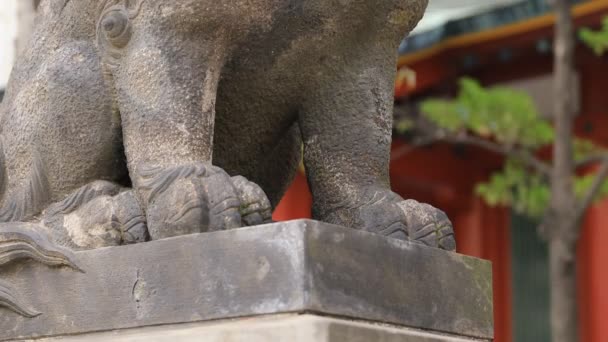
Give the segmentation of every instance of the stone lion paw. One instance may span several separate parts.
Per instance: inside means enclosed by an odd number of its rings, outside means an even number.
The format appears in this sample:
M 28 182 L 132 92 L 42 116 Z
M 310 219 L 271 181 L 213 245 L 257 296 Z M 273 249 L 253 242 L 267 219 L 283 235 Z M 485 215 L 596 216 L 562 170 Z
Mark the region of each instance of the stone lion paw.
M 445 250 L 454 251 L 456 247 L 452 225 L 445 213 L 427 204 L 420 203 L 413 200 L 404 200 L 396 194 L 390 191 L 372 190 L 361 195 L 358 200 L 348 204 L 340 204 L 338 209 L 327 215 L 321 215 L 324 221 L 349 227 L 362 229 L 374 233 L 402 240 L 406 240 Z
M 258 186 L 242 177 L 231 177 L 222 169 L 211 165 L 201 164 L 194 164 L 162 170 L 154 169 L 142 172 L 143 180 L 139 189 L 144 195 L 144 201 L 147 205 L 147 211 L 148 229 L 153 240 L 188 234 L 223 230 L 258 224 L 266 222 L 270 219 L 270 203 L 262 190 Z
M 407 235 L 409 240 L 423 244 L 427 246 L 438 248 L 450 251 L 456 251 L 456 243 L 452 223 L 444 212 L 430 205 L 418 202 L 414 200 L 406 200 L 398 203 L 398 206 L 405 212 L 405 223 L 407 231 Z
M 240 212 L 243 224 L 247 226 L 252 226 L 271 222 L 272 218 L 272 206 L 264 191 L 256 184 L 241 176 L 232 177 L 232 181 L 239 194 L 240 204 L 239 212 Z
M 148 241 L 148 233 L 143 212 L 132 189 L 123 188 L 116 184 L 105 181 L 96 181 L 80 188 L 62 201 L 52 204 L 42 214 L 42 225 L 52 233 L 54 243 L 75 250 L 84 250 L 142 242 Z

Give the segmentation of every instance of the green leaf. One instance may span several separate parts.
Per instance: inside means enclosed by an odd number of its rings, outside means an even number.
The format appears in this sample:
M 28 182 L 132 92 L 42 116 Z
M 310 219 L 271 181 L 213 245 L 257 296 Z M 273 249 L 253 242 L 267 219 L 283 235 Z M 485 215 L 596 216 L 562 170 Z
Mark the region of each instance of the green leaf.
M 476 186 L 476 192 L 489 206 L 511 206 L 513 210 L 521 214 L 536 218 L 541 216 L 545 213 L 550 201 L 550 187 L 547 181 L 540 176 L 526 169 L 519 163 L 514 160 L 508 160 L 502 170 L 491 175 L 489 181 Z
M 478 81 L 468 78 L 462 78 L 460 82 L 460 90 L 458 96 L 452 100 L 428 100 L 423 102 L 421 108 L 424 116 L 439 127 L 454 132 L 465 130 L 488 139 L 493 139 L 502 144 L 523 146 L 527 148 L 534 149 L 550 144 L 554 138 L 554 131 L 551 125 L 540 117 L 531 97 L 524 92 L 504 87 L 483 88 Z
M 599 56 L 604 54 L 608 48 L 608 17 L 603 19 L 602 27 L 599 31 L 594 31 L 588 28 L 584 28 L 579 31 L 579 38 L 587 45 Z
M 599 146 L 594 144 L 591 140 L 579 138 L 575 138 L 573 146 L 574 152 L 574 157 L 576 161 L 582 160 L 589 156 L 596 155 L 602 153 L 608 153 L 605 149 Z
M 440 128 L 453 132 L 460 130 L 464 127 L 463 115 L 459 111 L 463 108 L 458 108 L 457 104 L 451 101 L 443 100 L 427 100 L 421 104 L 421 110 L 423 114 L 428 119 Z
M 575 194 L 580 200 L 584 197 L 590 189 L 595 179 L 596 175 L 594 174 L 590 174 L 584 176 L 576 177 L 574 181 Z M 606 180 L 601 186 L 600 190 L 597 197 L 596 196 L 595 201 L 598 201 L 607 197 L 608 197 L 608 180 Z
M 403 119 L 401 120 L 400 120 L 396 123 L 395 128 L 400 134 L 403 134 L 411 130 L 415 127 L 415 123 L 413 120 L 409 119 Z

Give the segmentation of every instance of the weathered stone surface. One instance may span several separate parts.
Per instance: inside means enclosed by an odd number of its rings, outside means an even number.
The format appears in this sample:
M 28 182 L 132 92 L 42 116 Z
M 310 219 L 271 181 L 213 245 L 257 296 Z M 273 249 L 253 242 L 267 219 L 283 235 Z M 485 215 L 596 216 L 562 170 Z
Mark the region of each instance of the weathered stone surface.
M 453 336 L 392 326 L 375 324 L 303 314 L 305 315 L 288 315 L 268 316 L 207 323 L 196 323 L 140 328 L 109 332 L 86 334 L 56 338 L 46 338 L 34 340 L 39 342 L 74 341 L 103 342 L 107 341 L 122 342 L 274 342 L 474 342 L 489 342 L 489 340 L 472 339 L 464 337 Z
M 15 67 L 0 108 L 0 222 L 38 222 L 40 231 L 50 231 L 57 244 L 79 250 L 98 248 L 266 223 L 293 178 L 303 154 L 314 199 L 313 216 L 319 220 L 450 250 L 455 248 L 451 223 L 442 212 L 430 206 L 407 200 L 391 191 L 388 172 L 392 129 L 393 94 L 397 49 L 405 34 L 413 29 L 424 13 L 428 0 L 234 0 L 230 2 L 205 0 L 42 0 L 34 34 Z
M 86 273 L 73 272 L 67 269 L 54 269 L 31 262 L 14 264 L 0 270 L 0 277 L 18 291 L 18 299 L 42 314 L 28 319 L 0 307 L 0 340 L 39 336 L 52 336 L 168 324 L 187 323 L 248 316 L 294 312 L 313 312 L 335 316 L 390 323 L 413 328 L 487 339 L 492 338 L 492 294 L 490 264 L 484 261 L 407 242 L 313 221 L 302 220 L 219 232 L 185 236 L 128 246 L 114 247 L 75 253 L 75 261 Z

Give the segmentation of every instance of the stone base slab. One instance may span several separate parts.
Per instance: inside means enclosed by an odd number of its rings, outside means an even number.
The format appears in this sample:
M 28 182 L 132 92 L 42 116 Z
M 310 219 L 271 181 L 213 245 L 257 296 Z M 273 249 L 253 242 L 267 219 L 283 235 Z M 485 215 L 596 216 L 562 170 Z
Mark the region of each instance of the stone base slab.
M 66 268 L 53 268 L 33 262 L 13 264 L 0 269 L 0 280 L 15 289 L 15 298 L 41 315 L 29 319 L 0 306 L 0 341 L 49 337 L 146 327 L 290 313 L 317 313 L 324 316 L 345 317 L 363 321 L 387 323 L 410 328 L 481 339 L 491 339 L 493 335 L 491 266 L 485 261 L 386 237 L 309 220 L 301 220 L 226 231 L 185 236 L 134 245 L 75 253 L 75 261 L 85 274 Z
M 62 337 L 37 339 L 31 342 L 74 342 L 78 341 L 99 342 L 111 341 L 116 342 L 470 342 L 475 341 L 479 342 L 490 341 L 446 335 L 399 327 L 304 314 L 296 315 L 262 316 L 262 317 L 215 322 L 173 325 L 138 328 L 119 331 L 105 332 Z

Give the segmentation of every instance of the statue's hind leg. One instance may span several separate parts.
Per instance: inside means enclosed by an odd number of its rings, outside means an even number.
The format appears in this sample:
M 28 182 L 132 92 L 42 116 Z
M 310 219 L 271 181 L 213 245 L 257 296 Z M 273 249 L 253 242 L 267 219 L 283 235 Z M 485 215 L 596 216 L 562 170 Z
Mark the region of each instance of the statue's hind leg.
M 65 44 L 50 55 L 30 72 L 17 68 L 8 89 L 2 125 L 2 140 L 5 167 L 7 171 L 5 189 L 0 212 L 2 221 L 27 221 L 36 216 L 51 203 L 60 201 L 79 188 L 96 180 L 120 181 L 127 174 L 123 155 L 119 113 L 112 99 L 112 92 L 104 75 L 95 44 L 82 41 Z
M 0 211 L 0 221 L 11 222 L 42 220 L 37 227 L 48 232 L 56 244 L 76 249 L 87 249 L 146 240 L 145 220 L 133 193 L 115 183 L 126 178 L 126 163 L 122 150 L 120 119 L 113 97 L 109 77 L 104 77 L 103 68 L 95 45 L 85 41 L 64 44 L 30 72 L 17 68 L 6 98 L 2 139 L 7 182 Z
M 113 183 L 102 181 L 96 181 L 79 189 L 64 200 L 53 204 L 43 212 L 41 224 L 47 228 L 56 244 L 76 250 L 92 249 L 148 241 L 148 233 L 144 213 L 136 199 L 132 189 L 127 189 Z

